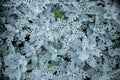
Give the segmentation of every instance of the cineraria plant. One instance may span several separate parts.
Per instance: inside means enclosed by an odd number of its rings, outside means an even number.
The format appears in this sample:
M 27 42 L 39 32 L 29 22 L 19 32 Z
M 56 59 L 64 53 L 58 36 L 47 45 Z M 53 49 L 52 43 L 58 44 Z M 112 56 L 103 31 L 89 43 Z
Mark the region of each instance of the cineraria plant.
M 0 43 L 0 79 L 5 80 L 120 80 L 120 22 L 120 13 L 119 8 L 120 10 L 119 1 L 117 0 L 1 0 L 0 3 Z

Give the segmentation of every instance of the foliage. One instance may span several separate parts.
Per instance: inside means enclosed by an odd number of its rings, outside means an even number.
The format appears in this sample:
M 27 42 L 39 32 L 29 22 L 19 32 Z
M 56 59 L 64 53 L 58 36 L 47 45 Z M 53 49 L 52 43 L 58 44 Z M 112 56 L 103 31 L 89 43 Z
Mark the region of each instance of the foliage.
M 7 77 L 11 80 L 84 80 L 88 79 L 95 80 L 103 80 L 120 79 L 119 75 L 120 69 L 119 61 L 120 53 L 120 23 L 119 6 L 115 2 L 109 2 L 112 0 L 96 0 L 98 1 L 90 0 L 2 0 L 1 6 L 0 19 L 0 62 L 1 74 Z M 1 62 L 4 63 L 1 66 Z

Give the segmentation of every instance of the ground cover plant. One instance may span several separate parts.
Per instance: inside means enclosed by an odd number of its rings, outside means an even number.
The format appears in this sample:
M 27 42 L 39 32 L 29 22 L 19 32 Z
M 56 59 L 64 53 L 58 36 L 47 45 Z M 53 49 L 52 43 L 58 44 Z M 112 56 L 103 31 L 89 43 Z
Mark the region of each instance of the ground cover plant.
M 120 9 L 120 4 L 119 0 L 0 0 L 0 80 L 120 80 Z

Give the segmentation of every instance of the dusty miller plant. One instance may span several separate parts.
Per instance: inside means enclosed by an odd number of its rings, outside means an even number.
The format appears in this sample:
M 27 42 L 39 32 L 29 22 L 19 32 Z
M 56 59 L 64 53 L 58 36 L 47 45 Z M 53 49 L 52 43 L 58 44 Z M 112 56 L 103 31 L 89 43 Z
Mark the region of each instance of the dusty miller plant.
M 119 80 L 120 78 L 120 47 L 120 13 L 119 9 L 120 7 L 115 0 L 113 3 L 111 0 L 1 0 L 0 3 L 1 7 L 0 18 L 0 65 L 1 79 L 10 80 Z

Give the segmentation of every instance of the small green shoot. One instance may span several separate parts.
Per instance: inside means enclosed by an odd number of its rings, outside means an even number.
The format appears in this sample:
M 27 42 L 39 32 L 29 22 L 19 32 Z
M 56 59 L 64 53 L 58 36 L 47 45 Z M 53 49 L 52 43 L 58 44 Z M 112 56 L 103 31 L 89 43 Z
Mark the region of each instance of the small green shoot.
M 37 64 L 36 62 L 36 66 L 39 67 L 40 67 L 39 61 Z
M 62 14 L 59 12 L 55 11 L 54 14 L 55 18 L 58 19 L 62 19 Z
M 57 20 L 65 21 L 69 18 L 65 17 L 64 16 L 61 12 L 55 11 L 54 10 L 54 15 L 56 20 Z
M 54 61 L 50 62 L 48 62 L 48 68 L 52 67 L 53 66 L 59 66 L 59 63 Z
M 94 23 L 95 22 L 87 21 L 86 24 L 87 27 L 89 27 L 89 25 Z
M 54 64 L 48 63 L 48 68 L 52 67 L 53 65 Z
M 40 67 L 40 66 L 39 62 L 31 62 L 30 64 L 31 66 Z

